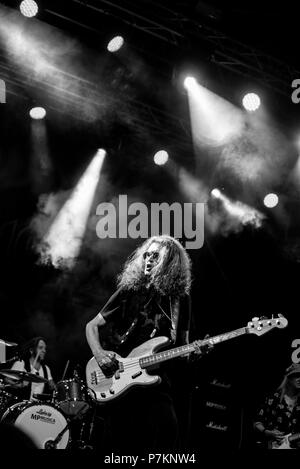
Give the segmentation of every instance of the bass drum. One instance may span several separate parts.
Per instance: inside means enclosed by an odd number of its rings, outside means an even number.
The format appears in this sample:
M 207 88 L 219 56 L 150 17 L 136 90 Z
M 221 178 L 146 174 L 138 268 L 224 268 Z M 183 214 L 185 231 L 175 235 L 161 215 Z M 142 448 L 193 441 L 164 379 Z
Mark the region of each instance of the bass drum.
M 58 435 L 67 426 L 67 421 L 61 412 L 52 405 L 27 401 L 23 401 L 12 406 L 5 412 L 1 420 L 4 423 L 12 424 L 19 428 L 32 439 L 37 446 L 38 449 L 46 449 L 46 443 L 53 442 Z M 66 429 L 56 446 L 55 449 L 65 449 L 68 445 L 70 437 L 69 429 Z

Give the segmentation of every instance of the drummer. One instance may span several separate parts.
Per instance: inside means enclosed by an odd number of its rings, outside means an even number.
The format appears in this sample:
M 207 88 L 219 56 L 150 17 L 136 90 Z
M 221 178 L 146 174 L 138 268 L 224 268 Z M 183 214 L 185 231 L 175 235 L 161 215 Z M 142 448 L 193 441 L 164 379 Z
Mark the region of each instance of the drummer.
M 55 390 L 55 386 L 49 366 L 45 364 L 45 359 L 47 347 L 45 339 L 42 337 L 35 337 L 23 347 L 24 353 L 23 360 L 17 360 L 10 369 L 14 370 L 32 373 L 49 381 L 45 382 L 32 382 L 22 381 L 21 383 L 10 380 L 11 385 L 24 400 L 32 400 L 37 397 L 38 394 L 50 394 Z

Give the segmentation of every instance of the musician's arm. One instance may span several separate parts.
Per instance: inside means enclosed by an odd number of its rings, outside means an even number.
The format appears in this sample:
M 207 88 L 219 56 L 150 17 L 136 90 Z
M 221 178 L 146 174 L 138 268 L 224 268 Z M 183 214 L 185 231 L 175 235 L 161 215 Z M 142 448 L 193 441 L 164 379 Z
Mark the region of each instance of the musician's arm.
M 183 313 L 182 318 L 179 322 L 178 339 L 179 344 L 181 345 L 190 344 L 190 333 L 192 322 L 192 305 L 190 296 L 186 295 L 182 301 Z M 193 353 L 183 356 L 188 358 L 192 362 L 208 352 L 212 350 L 213 346 L 209 344 L 205 346 L 201 346 L 201 341 L 195 341 L 194 343 L 195 347 Z M 208 334 L 205 337 L 206 340 L 209 336 Z
M 106 322 L 101 313 L 98 313 L 92 320 L 87 323 L 86 328 L 86 335 L 87 341 L 93 354 L 97 361 L 99 363 L 103 357 L 104 352 L 105 352 L 101 345 L 99 337 L 99 332 L 98 328 L 106 324 Z
M 94 356 L 98 364 L 101 368 L 104 373 L 108 368 L 108 373 L 113 369 L 117 368 L 118 366 L 115 359 L 115 353 L 109 350 L 105 350 L 102 346 L 99 335 L 99 328 L 104 326 L 113 314 L 120 312 L 120 303 L 121 289 L 118 289 L 110 298 L 98 314 L 91 320 L 87 323 L 86 328 L 86 335 L 87 341 Z
M 259 421 L 258 421 L 254 423 L 254 429 L 258 432 L 259 432 L 262 437 L 267 440 L 272 440 L 276 441 L 280 443 L 283 439 L 284 437 L 284 433 L 279 431 L 280 430 L 271 430 L 267 429 L 263 423 Z
M 255 422 L 254 425 L 254 429 L 263 434 L 266 432 L 266 429 L 264 425 L 260 422 Z
M 54 381 L 49 367 L 46 364 L 48 376 L 48 385 L 51 391 L 54 391 L 56 389 L 56 385 Z

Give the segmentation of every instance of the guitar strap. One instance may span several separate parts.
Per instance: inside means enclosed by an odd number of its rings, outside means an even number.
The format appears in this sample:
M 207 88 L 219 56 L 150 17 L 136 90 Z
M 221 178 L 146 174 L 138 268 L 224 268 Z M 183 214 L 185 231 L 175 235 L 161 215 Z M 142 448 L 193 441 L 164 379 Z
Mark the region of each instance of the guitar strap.
M 160 303 L 157 302 L 157 304 L 160 309 L 164 315 L 168 318 L 171 323 L 171 338 L 173 343 L 177 342 L 176 341 L 177 335 L 177 329 L 179 314 L 179 299 L 175 299 L 172 306 L 172 300 L 171 296 L 168 297 L 169 301 L 169 314 L 166 313 L 160 304 Z

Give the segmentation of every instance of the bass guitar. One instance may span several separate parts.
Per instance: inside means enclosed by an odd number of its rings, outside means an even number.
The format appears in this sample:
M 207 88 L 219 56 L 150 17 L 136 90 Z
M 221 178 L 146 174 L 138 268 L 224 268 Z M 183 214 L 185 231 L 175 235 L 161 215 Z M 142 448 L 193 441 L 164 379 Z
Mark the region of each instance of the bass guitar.
M 144 386 L 156 384 L 160 382 L 160 377 L 157 375 L 149 375 L 146 370 L 152 366 L 171 359 L 186 355 L 205 345 L 215 345 L 224 341 L 246 334 L 255 334 L 258 336 L 262 335 L 274 328 L 283 328 L 287 326 L 288 322 L 284 316 L 278 314 L 278 318 L 264 319 L 254 318 L 245 327 L 229 332 L 205 339 L 196 341 L 186 345 L 163 351 L 157 352 L 158 349 L 166 345 L 169 341 L 168 337 L 161 336 L 153 338 L 132 350 L 129 355 L 125 358 L 115 354 L 115 357 L 118 363 L 118 370 L 110 377 L 105 376 L 94 357 L 89 360 L 86 367 L 86 378 L 87 386 L 91 389 L 95 399 L 100 402 L 107 402 L 115 399 L 134 386 Z

